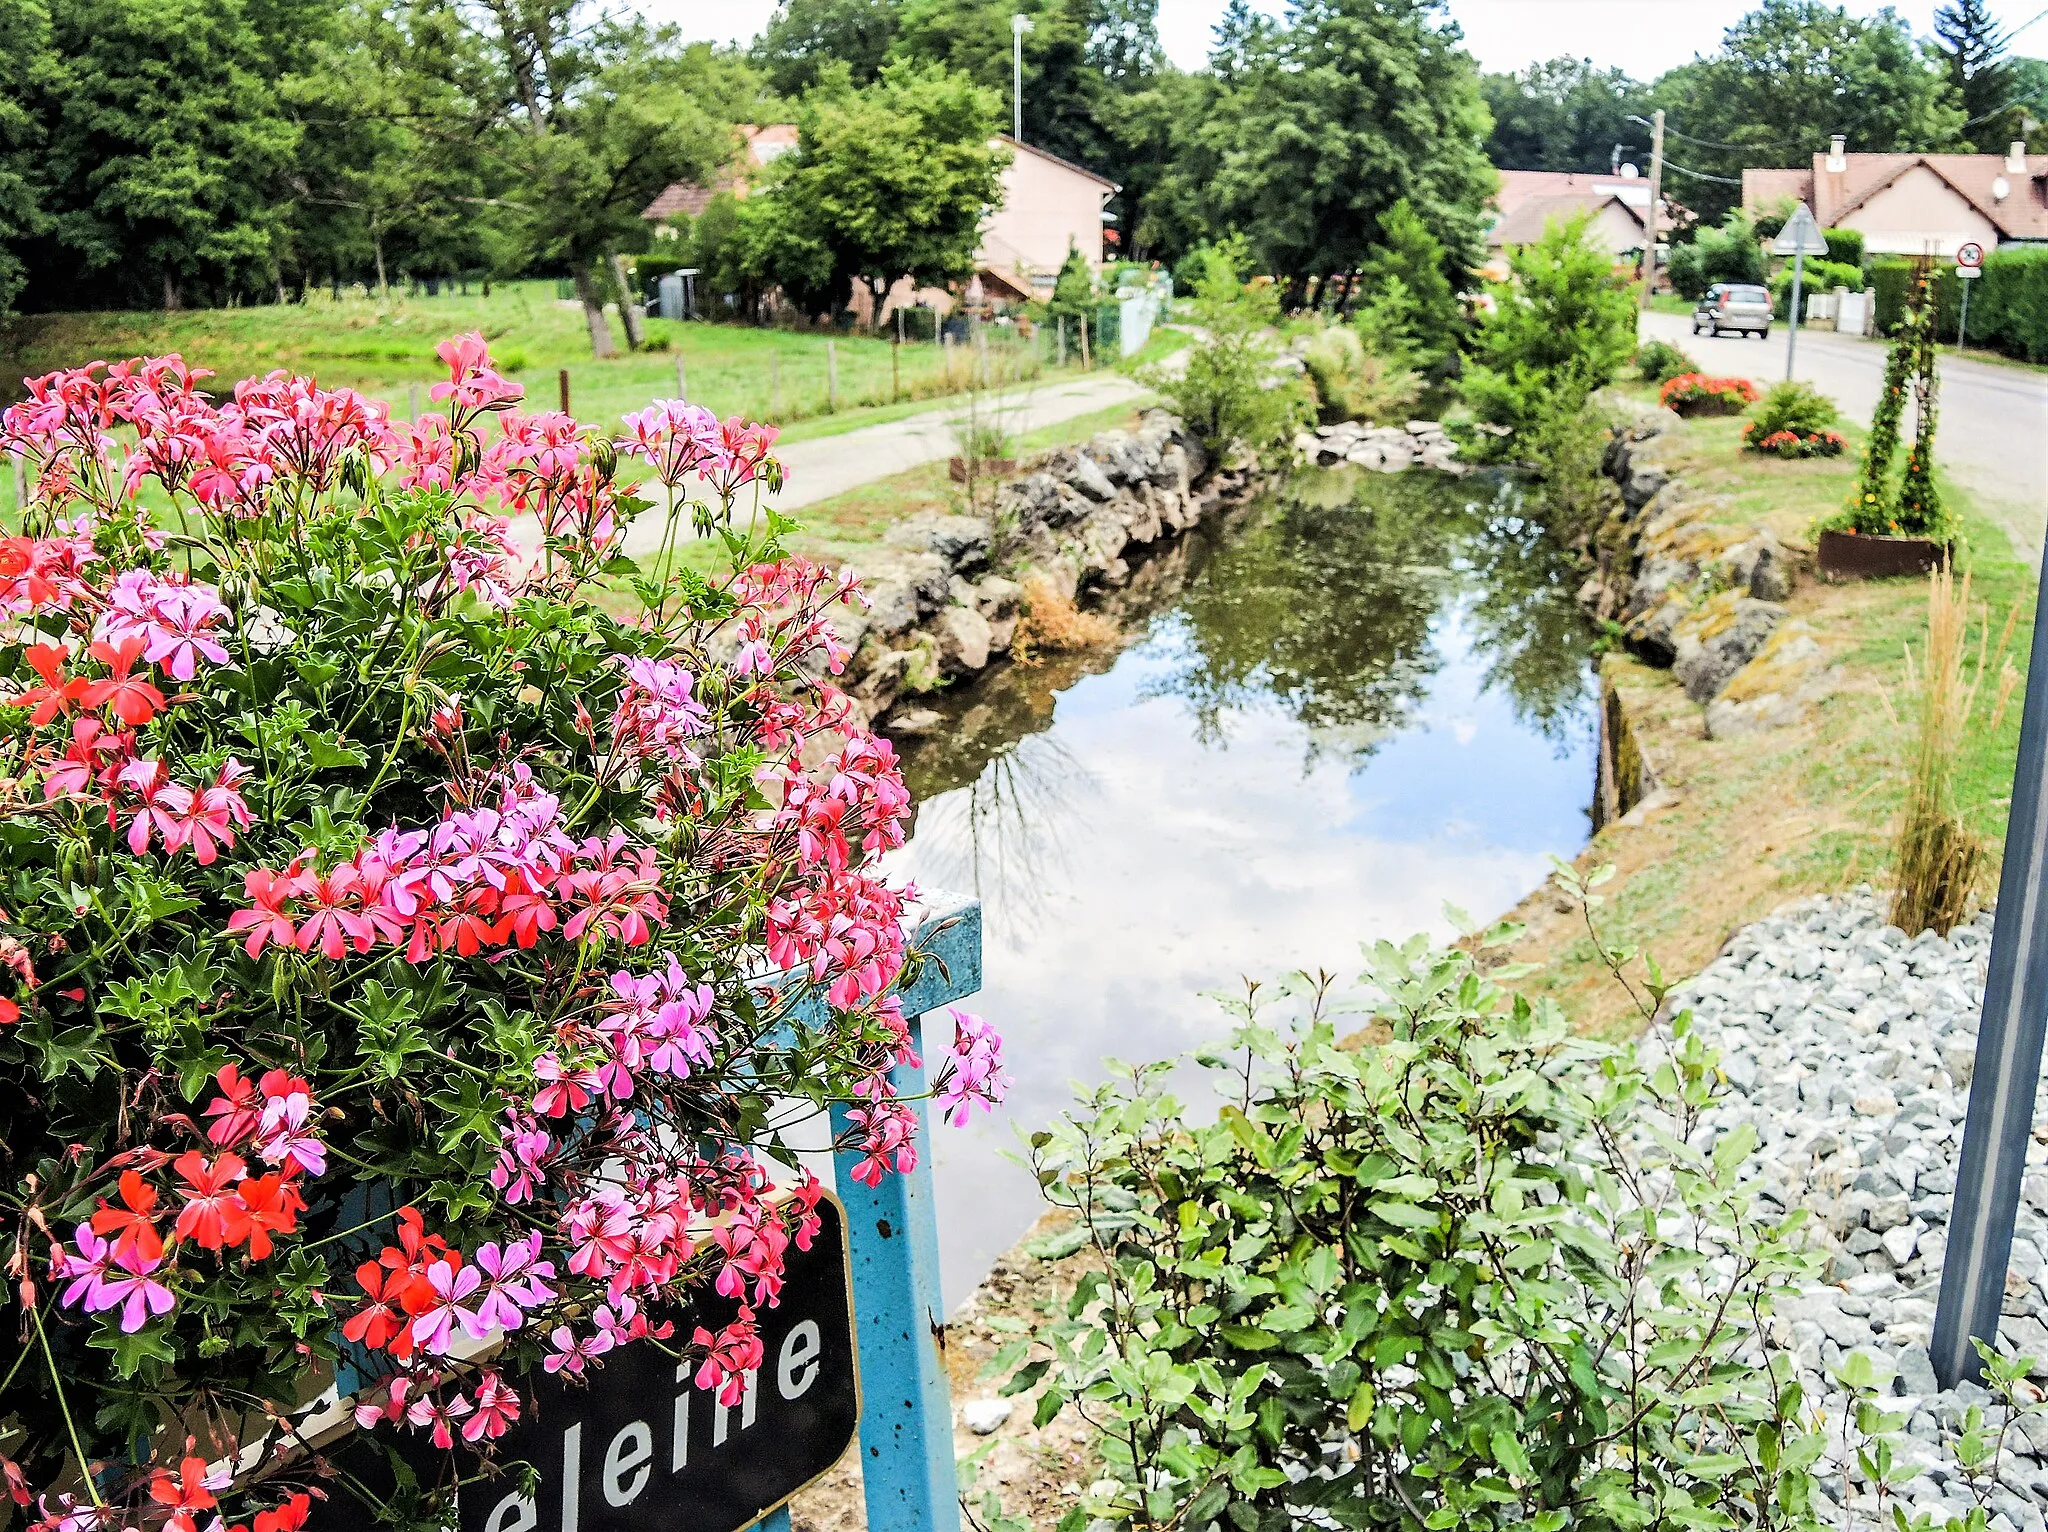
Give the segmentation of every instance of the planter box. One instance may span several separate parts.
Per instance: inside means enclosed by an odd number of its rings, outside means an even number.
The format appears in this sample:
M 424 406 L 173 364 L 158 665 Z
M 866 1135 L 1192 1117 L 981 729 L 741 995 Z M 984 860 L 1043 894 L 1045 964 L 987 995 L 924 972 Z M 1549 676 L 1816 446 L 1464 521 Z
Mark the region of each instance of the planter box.
M 1925 539 L 1862 535 L 1824 530 L 1818 540 L 1817 561 L 1822 575 L 1835 579 L 1866 579 L 1924 575 L 1950 562 L 1954 546 Z
M 1005 458 L 981 458 L 976 465 L 977 477 L 1010 475 L 1018 466 L 1016 460 Z M 965 483 L 968 477 L 968 460 L 962 457 L 956 456 L 949 459 L 949 476 L 954 483 Z

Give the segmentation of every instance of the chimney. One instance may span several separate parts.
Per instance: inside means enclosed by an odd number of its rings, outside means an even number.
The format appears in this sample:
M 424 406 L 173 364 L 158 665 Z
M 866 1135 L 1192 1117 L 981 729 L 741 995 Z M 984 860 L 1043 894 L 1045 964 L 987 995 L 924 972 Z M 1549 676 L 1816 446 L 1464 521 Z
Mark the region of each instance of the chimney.
M 2005 168 L 2008 174 L 2017 175 L 2025 174 L 2027 169 L 2027 144 L 2023 139 L 2010 141 L 2005 163 Z
M 1830 173 L 1839 175 L 1846 170 L 1846 136 L 1838 134 L 1831 137 L 1830 146 L 1826 167 Z

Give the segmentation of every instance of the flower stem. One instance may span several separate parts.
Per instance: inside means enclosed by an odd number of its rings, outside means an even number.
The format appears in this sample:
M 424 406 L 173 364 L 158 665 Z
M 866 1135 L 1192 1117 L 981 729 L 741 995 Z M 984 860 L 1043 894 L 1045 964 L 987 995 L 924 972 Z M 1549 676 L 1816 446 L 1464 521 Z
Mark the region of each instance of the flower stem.
M 43 1324 L 40 1306 L 30 1309 L 43 1353 L 49 1368 L 51 1380 L 61 1414 L 88 1493 L 94 1505 L 103 1507 L 105 1503 L 87 1461 L 68 1404 Z

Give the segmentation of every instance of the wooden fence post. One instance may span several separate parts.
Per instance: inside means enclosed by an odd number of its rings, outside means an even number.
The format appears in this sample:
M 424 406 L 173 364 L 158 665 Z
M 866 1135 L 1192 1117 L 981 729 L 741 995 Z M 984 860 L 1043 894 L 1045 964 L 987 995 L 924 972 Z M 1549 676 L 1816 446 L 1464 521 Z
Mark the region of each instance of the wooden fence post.
M 409 420 L 416 423 L 420 417 L 420 397 L 419 386 L 417 382 L 408 384 L 408 396 Z
M 684 359 L 679 353 L 675 360 L 677 399 L 682 400 L 687 399 L 686 367 Z
M 568 369 L 564 368 L 558 371 L 559 400 L 561 413 L 571 414 L 571 397 L 570 374 Z

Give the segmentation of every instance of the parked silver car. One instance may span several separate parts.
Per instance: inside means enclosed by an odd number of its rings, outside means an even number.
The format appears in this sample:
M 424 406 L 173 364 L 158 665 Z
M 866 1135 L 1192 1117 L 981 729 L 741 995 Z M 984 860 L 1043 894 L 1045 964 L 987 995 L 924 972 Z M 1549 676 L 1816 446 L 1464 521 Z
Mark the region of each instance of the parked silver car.
M 1754 333 L 1760 338 L 1768 338 L 1773 318 L 1773 305 L 1768 291 L 1762 286 L 1739 284 L 1717 283 L 1708 289 L 1696 307 L 1692 317 L 1692 329 L 1695 336 L 1705 333 L 1718 335 L 1725 331 Z

